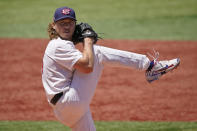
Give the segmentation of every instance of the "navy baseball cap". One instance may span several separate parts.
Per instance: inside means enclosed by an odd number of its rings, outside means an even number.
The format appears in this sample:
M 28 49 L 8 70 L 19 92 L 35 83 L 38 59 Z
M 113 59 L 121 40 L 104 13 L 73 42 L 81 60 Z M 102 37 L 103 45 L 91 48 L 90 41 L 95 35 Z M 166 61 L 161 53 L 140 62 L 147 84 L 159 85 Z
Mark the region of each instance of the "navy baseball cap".
M 67 7 L 60 7 L 62 8 L 57 8 L 54 14 L 54 22 L 57 22 L 58 20 L 67 19 L 65 18 L 70 18 L 76 21 L 75 11 L 71 8 Z

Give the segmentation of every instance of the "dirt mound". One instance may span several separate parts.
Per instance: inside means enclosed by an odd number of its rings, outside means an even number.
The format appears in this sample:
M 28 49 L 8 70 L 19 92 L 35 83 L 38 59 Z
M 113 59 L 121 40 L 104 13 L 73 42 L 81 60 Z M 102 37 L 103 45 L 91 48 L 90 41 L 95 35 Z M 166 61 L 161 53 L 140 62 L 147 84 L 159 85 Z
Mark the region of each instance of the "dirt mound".
M 133 69 L 113 68 L 106 67 L 101 78 L 91 105 L 93 116 L 95 120 L 118 120 L 161 121 L 197 121 L 197 69 L 196 71 L 197 63 L 197 42 L 187 41 L 160 41 L 126 40 L 101 40 L 99 44 L 114 48 L 145 54 L 153 48 L 161 53 L 160 59 L 169 59 L 177 57 L 180 57 L 181 61 L 180 67 L 172 73 L 168 74 L 152 84 L 147 83 L 144 77 L 144 72 Z M 55 120 L 51 107 L 48 105 L 41 81 L 41 73 L 42 59 L 48 40 L 42 39 L 4 39 L 0 38 L 0 57 L 0 80 L 0 120 Z

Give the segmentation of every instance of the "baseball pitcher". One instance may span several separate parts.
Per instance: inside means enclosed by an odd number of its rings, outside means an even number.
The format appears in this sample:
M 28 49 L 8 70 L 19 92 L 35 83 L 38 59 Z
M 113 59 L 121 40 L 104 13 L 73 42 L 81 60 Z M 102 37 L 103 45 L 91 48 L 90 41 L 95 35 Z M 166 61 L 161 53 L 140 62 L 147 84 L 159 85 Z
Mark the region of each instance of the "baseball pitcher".
M 54 111 L 55 115 L 59 121 L 69 127 L 74 131 L 96 131 L 93 120 L 91 115 L 90 104 L 93 96 L 102 71 L 105 65 L 114 66 L 118 66 L 127 67 L 135 69 L 144 70 L 146 78 L 148 82 L 152 82 L 158 79 L 163 75 L 177 67 L 181 61 L 178 58 L 166 61 L 157 61 L 159 53 L 155 52 L 155 56 L 152 61 L 145 55 L 135 53 L 121 50 L 114 49 L 102 46 L 96 44 L 99 38 L 97 34 L 89 24 L 85 23 L 76 24 L 76 18 L 75 13 L 73 9 L 68 7 L 62 7 L 55 10 L 53 22 L 49 24 L 48 29 L 50 40 L 44 54 L 43 61 L 43 65 L 42 80 L 44 88 L 46 93 L 47 99 Z M 79 43 L 83 44 L 83 49 L 84 50 L 80 51 L 74 46 Z

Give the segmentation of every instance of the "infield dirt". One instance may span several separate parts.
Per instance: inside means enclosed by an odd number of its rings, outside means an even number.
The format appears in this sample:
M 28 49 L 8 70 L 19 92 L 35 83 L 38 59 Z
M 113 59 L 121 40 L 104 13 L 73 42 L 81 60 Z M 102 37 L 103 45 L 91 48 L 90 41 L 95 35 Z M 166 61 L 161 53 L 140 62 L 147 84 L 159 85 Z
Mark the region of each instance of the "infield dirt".
M 153 48 L 160 52 L 160 60 L 169 59 L 179 57 L 181 60 L 181 65 L 172 73 L 167 74 L 159 80 L 150 84 L 145 80 L 144 71 L 139 71 L 134 69 L 122 68 L 116 68 L 106 67 L 100 80 L 91 104 L 91 109 L 93 114 L 94 120 L 104 120 L 109 121 L 113 120 L 140 121 L 197 121 L 197 42 L 193 41 L 161 41 L 139 40 L 100 40 L 99 44 L 118 49 L 145 54 L 152 51 Z M 52 108 L 48 105 L 43 87 L 41 81 L 42 56 L 49 40 L 41 39 L 6 39 L 0 38 L 0 57 L 0 120 L 56 120 L 53 114 Z

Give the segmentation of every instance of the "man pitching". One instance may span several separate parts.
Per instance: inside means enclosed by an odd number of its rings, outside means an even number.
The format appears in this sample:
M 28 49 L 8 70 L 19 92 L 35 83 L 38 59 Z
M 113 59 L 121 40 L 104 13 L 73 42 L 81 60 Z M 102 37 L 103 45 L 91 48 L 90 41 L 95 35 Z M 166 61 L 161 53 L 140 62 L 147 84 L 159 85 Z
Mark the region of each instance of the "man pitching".
M 157 61 L 158 53 L 156 53 L 156 58 L 152 61 L 145 55 L 110 48 L 102 46 L 96 44 L 98 37 L 97 33 L 93 30 L 91 26 L 85 23 L 76 24 L 76 18 L 75 13 L 73 9 L 68 7 L 62 7 L 55 10 L 53 22 L 49 24 L 48 31 L 50 39 L 43 58 L 43 67 L 42 80 L 43 84 L 49 104 L 51 105 L 54 111 L 55 115 L 60 122 L 70 127 L 74 131 L 96 131 L 93 120 L 91 114 L 90 108 L 90 104 L 96 88 L 99 79 L 102 71 L 105 65 L 114 66 L 123 66 L 136 69 L 143 70 L 145 71 L 146 78 L 148 82 L 151 82 L 158 79 L 163 75 L 177 67 L 181 61 L 178 58 L 167 61 Z M 82 52 L 75 48 L 75 45 L 80 43 L 84 46 Z

